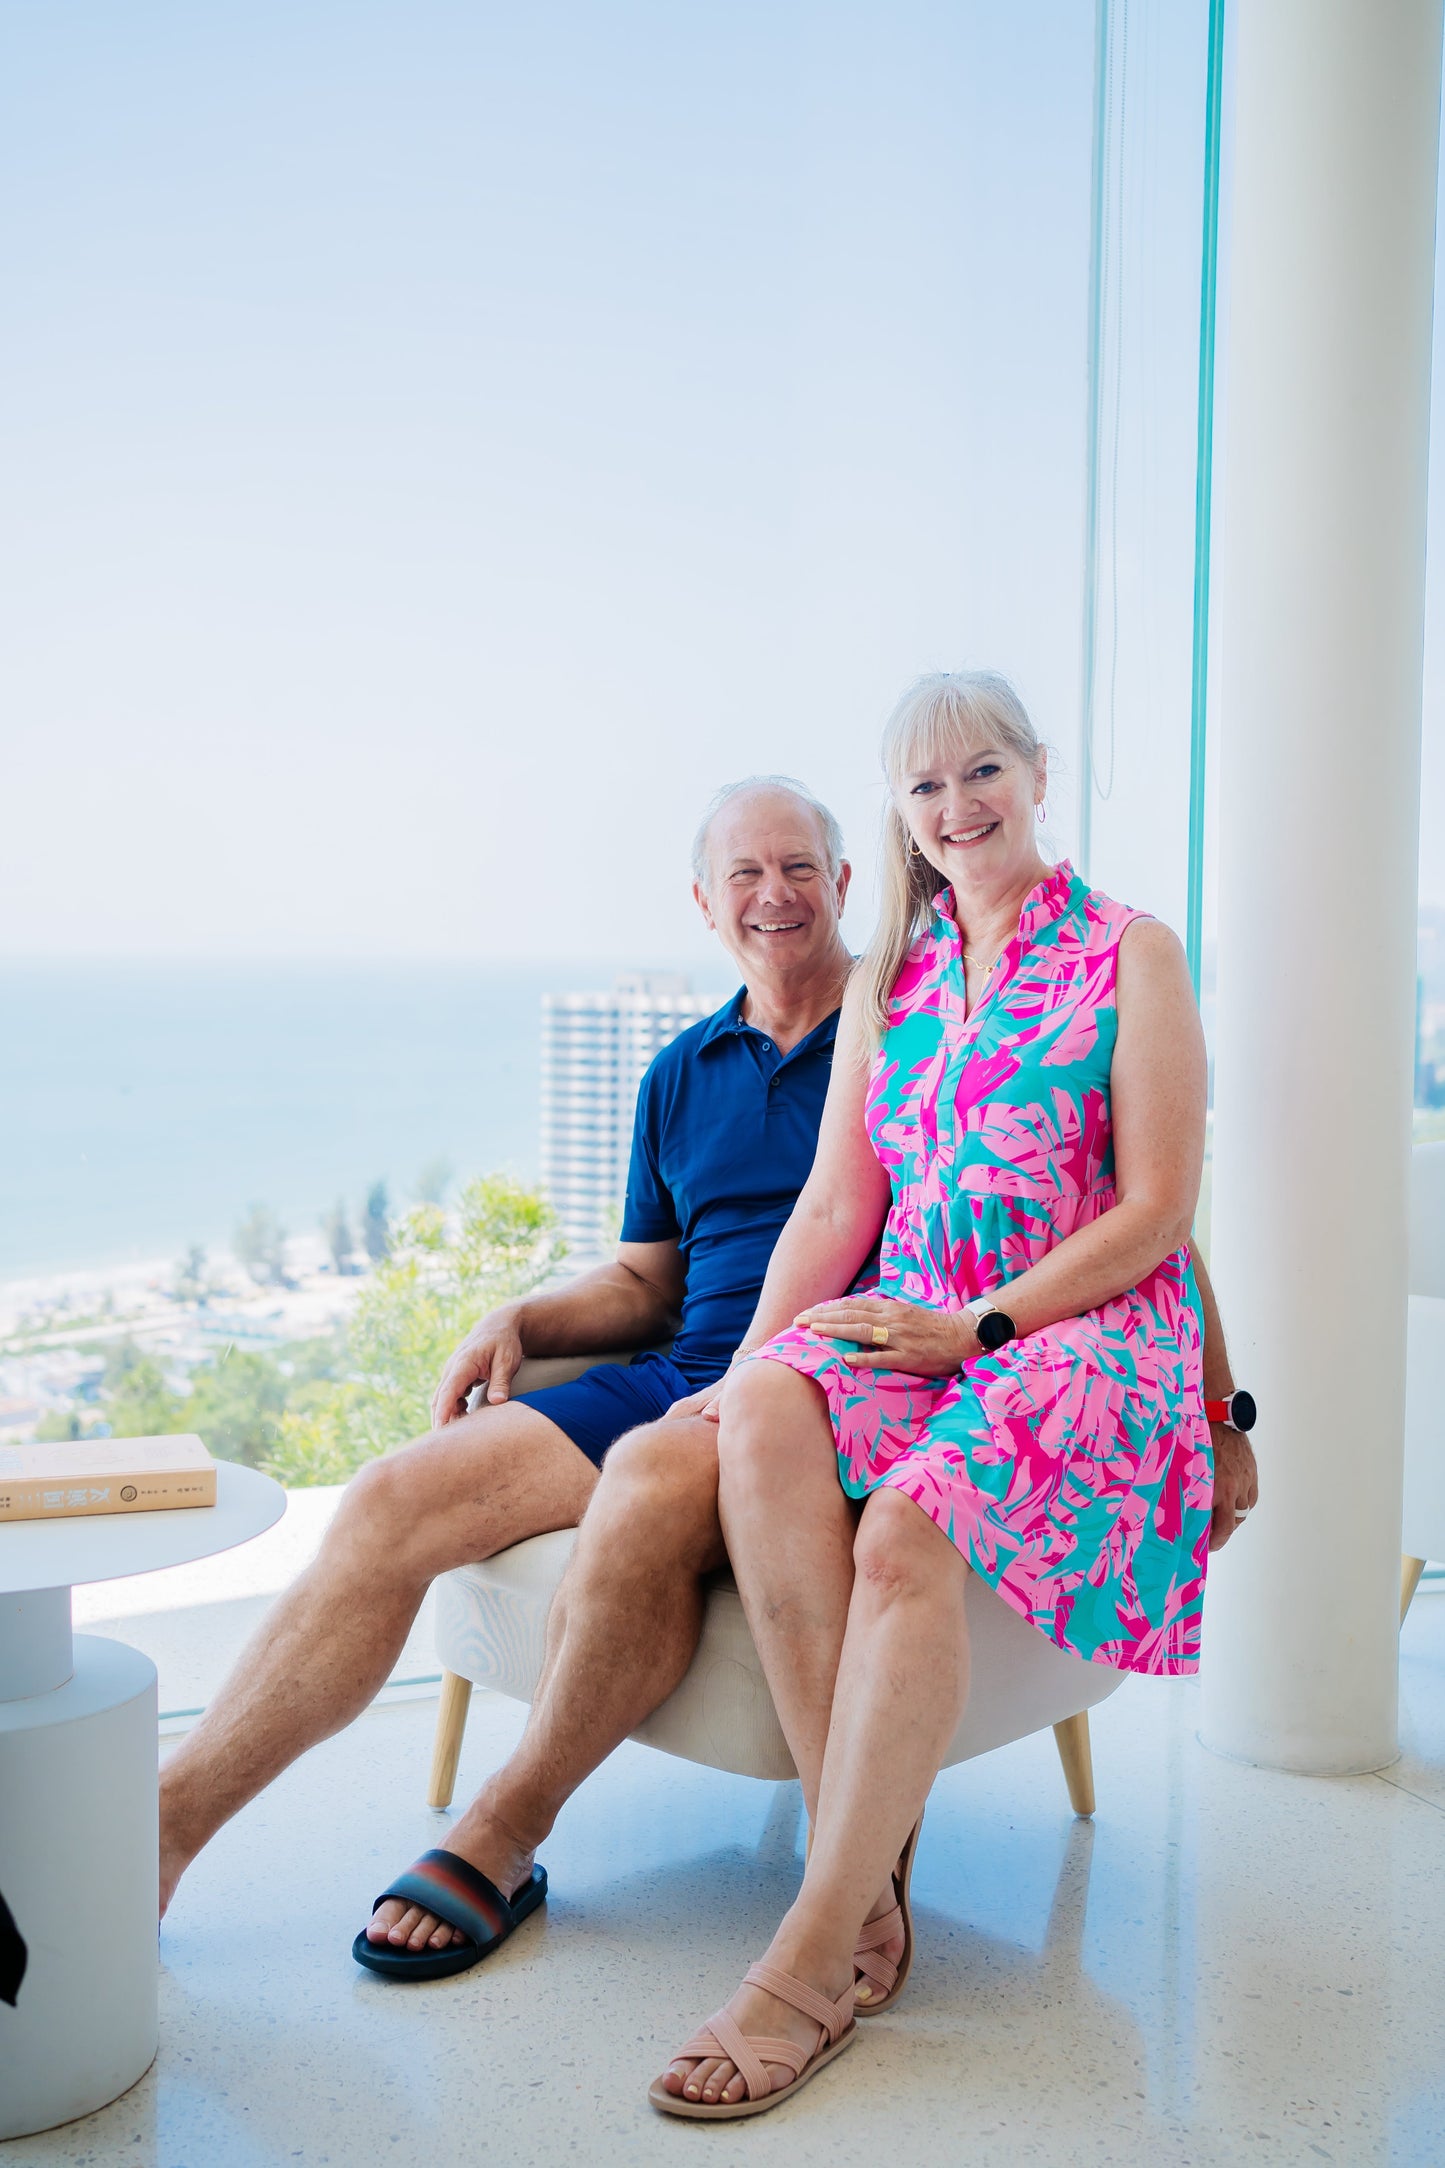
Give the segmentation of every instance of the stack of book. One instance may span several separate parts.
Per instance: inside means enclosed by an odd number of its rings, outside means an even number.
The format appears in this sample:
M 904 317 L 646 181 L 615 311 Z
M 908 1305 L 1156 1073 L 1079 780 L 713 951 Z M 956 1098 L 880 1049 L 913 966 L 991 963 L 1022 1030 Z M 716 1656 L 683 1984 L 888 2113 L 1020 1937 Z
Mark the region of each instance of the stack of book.
M 198 1436 L 168 1436 L 0 1446 L 0 1523 L 216 1505 L 216 1465 Z

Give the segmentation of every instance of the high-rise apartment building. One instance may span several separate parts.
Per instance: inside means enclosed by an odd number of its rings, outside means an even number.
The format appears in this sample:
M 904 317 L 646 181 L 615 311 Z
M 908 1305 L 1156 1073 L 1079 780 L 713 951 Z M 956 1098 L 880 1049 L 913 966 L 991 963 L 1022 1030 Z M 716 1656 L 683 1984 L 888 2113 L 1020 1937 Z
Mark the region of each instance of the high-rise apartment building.
M 642 1077 L 652 1058 L 681 1031 L 714 1011 L 718 998 L 694 994 L 685 976 L 620 975 L 609 992 L 543 995 L 542 1008 L 541 1180 L 574 1258 L 594 1256 L 611 1248 L 624 1195 L 636 1098 Z

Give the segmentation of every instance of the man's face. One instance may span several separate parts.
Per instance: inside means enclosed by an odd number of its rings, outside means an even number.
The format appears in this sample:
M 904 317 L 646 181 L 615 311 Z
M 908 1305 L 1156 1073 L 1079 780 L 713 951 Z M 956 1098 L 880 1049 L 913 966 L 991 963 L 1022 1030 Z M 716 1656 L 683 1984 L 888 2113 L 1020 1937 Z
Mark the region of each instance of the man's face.
M 749 981 L 824 966 L 836 949 L 838 924 L 852 871 L 846 863 L 831 878 L 821 828 L 810 808 L 789 793 L 761 790 L 730 801 L 713 820 L 708 839 L 709 876 L 706 890 L 695 884 L 694 895 L 706 920 Z

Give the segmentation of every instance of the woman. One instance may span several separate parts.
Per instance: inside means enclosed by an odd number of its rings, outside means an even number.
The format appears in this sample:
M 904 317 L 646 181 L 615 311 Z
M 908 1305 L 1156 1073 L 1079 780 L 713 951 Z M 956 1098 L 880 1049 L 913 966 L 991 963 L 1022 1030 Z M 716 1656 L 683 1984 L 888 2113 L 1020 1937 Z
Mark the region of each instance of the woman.
M 1153 1674 L 1195 1670 L 1213 1479 L 1201 1384 L 1202 1315 L 1186 1248 L 1202 1166 L 1207 1075 L 1200 1023 L 1181 946 L 1164 926 L 1112 902 L 1039 854 L 1047 755 L 1005 680 L 983 673 L 922 679 L 889 720 L 881 925 L 847 992 L 816 1163 L 774 1254 L 753 1326 L 721 1394 L 722 1517 L 735 1574 L 804 1793 L 814 1836 L 801 1893 L 741 1989 L 680 2052 L 649 2096 L 665 2112 L 715 2118 L 760 2113 L 791 2093 L 855 2038 L 854 2020 L 895 2000 L 912 1954 L 905 1910 L 916 1824 L 967 1697 L 966 1579 L 974 1570 L 1050 1639 L 1086 1658 Z M 869 1291 L 847 1293 L 876 1249 Z

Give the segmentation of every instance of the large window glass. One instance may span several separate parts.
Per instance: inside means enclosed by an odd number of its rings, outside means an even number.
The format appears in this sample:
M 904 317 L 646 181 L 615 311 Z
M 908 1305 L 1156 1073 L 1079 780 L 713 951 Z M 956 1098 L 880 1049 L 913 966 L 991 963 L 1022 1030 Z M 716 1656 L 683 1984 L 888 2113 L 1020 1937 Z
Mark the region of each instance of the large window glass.
M 716 786 L 753 771 L 796 773 L 838 810 L 859 873 L 846 930 L 859 948 L 870 929 L 881 717 L 921 669 L 987 663 L 1014 675 L 1057 755 L 1047 836 L 1107 887 L 1183 923 L 1206 6 L 1131 5 L 1098 76 L 1094 10 L 1061 0 L 1017 6 L 648 4 L 197 11 L 75 3 L 11 16 L 0 93 L 7 335 L 0 350 L 7 483 L 0 583 L 14 747 L 0 923 L 11 1060 L 0 1072 L 0 1424 L 8 1436 L 175 1427 L 321 1488 L 424 1422 L 426 1362 L 484 1287 L 465 1226 L 526 1228 L 542 1160 L 543 1000 L 658 983 L 680 1019 L 733 985 L 689 898 L 688 844 Z M 421 1259 L 445 1293 L 402 1374 L 376 1390 L 369 1331 Z M 1091 743 L 1079 741 L 1086 625 Z
M 1090 407 L 1086 457 L 1085 574 L 1079 838 L 1091 878 L 1111 893 L 1152 910 L 1184 935 L 1189 918 L 1192 724 L 1202 685 L 1196 671 L 1196 635 L 1207 599 L 1196 573 L 1209 538 L 1198 486 L 1201 466 L 1209 467 L 1208 365 L 1201 427 L 1201 328 L 1205 191 L 1214 149 L 1206 136 L 1210 8 L 1137 2 L 1100 8 L 1090 338 Z
M 1416 1135 L 1420 1140 L 1445 1138 L 1445 545 L 1445 432 L 1438 424 L 1432 431 L 1428 532 L 1421 800 L 1417 1038 L 1415 1072 Z M 1435 416 L 1445 414 L 1445 318 L 1437 299 L 1445 289 L 1445 162 L 1442 158 L 1442 198 L 1437 222 L 1436 307 L 1432 398 Z

